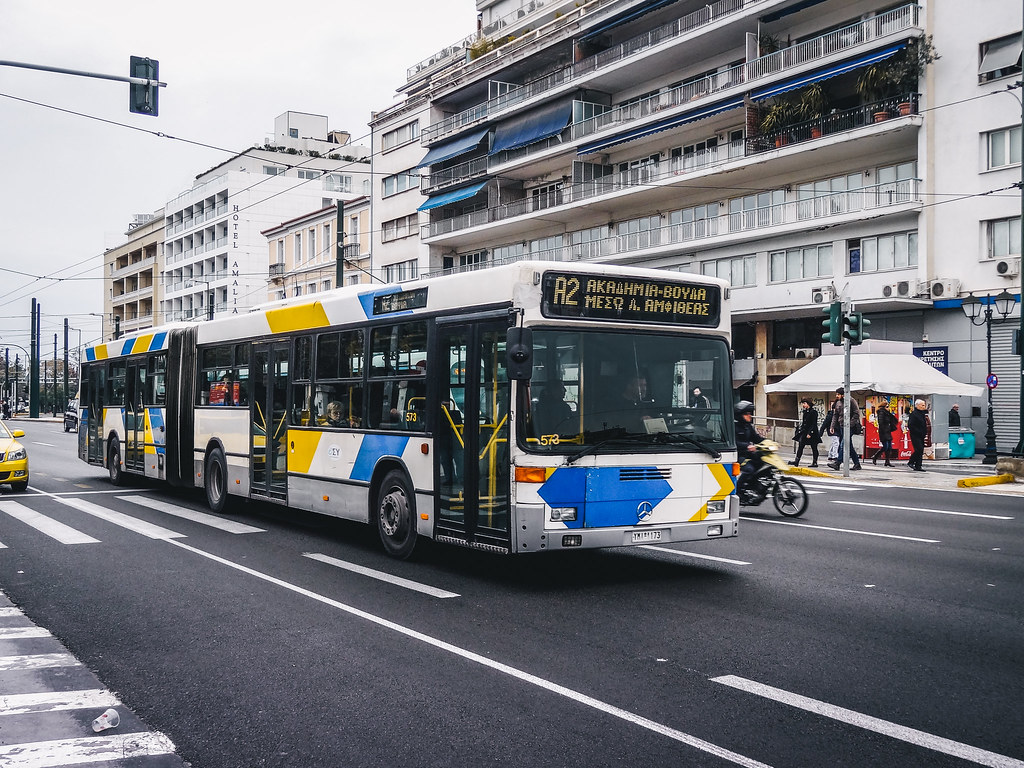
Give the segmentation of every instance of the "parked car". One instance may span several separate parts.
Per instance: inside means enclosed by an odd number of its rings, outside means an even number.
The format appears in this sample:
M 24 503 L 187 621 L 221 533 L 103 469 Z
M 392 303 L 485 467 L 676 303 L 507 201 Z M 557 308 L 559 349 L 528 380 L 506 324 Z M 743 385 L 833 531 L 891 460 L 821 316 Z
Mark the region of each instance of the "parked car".
M 71 399 L 68 404 L 64 412 L 64 428 L 65 432 L 73 431 L 77 432 L 79 423 L 78 399 Z
M 19 429 L 10 429 L 4 423 L 0 421 L 0 484 L 10 484 L 15 492 L 21 492 L 27 490 L 29 479 L 29 473 L 27 452 L 25 448 L 17 439 L 24 437 L 25 433 Z

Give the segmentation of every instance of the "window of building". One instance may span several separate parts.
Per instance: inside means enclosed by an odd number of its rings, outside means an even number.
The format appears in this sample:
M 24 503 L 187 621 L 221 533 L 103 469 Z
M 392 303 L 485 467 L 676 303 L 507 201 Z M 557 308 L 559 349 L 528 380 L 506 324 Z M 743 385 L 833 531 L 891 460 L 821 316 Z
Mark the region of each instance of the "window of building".
M 669 219 L 673 240 L 677 242 L 710 236 L 717 234 L 717 216 L 719 205 L 716 201 L 706 204 L 669 212 Z
M 606 226 L 600 226 L 571 232 L 572 255 L 573 259 L 588 259 L 595 258 L 603 254 L 606 249 L 608 235 Z
M 294 250 L 295 262 L 296 264 L 301 263 L 303 255 L 302 246 L 302 233 L 294 233 Z
M 361 279 L 359 274 L 351 274 L 346 277 L 346 285 L 357 285 L 361 283 Z
M 797 197 L 797 215 L 800 220 L 816 218 L 860 210 L 864 207 L 862 190 L 864 174 L 856 173 L 848 175 L 816 180 L 798 185 L 796 189 Z
M 989 221 L 984 223 L 986 227 L 987 253 L 988 258 L 999 259 L 1014 255 L 1021 255 L 1021 217 L 1009 218 Z
M 418 176 L 410 170 L 404 172 L 385 177 L 382 182 L 383 192 L 384 197 L 400 193 L 413 188 L 418 188 Z
M 296 128 L 289 128 L 289 137 L 292 138 L 297 139 L 299 136 L 298 129 Z
M 832 243 L 797 248 L 771 252 L 769 256 L 769 282 L 784 282 L 809 278 L 828 277 L 832 276 Z
M 293 289 L 293 297 L 300 297 L 302 294 L 302 286 L 298 285 L 296 285 Z
M 418 214 L 412 214 L 384 222 L 382 226 L 382 241 L 386 242 L 417 234 Z
M 382 135 L 382 150 L 387 151 L 401 145 L 415 140 L 419 138 L 419 130 L 418 121 L 414 121 L 397 128 Z
M 277 246 L 277 264 L 285 264 L 285 243 L 284 239 L 279 239 L 276 244 Z
M 918 236 L 916 231 L 905 232 L 881 235 L 848 242 L 849 269 L 850 273 L 882 271 L 916 266 L 918 262 L 917 245 Z
M 328 191 L 342 193 L 352 193 L 352 188 L 353 178 L 351 175 L 336 173 L 331 173 L 325 175 L 324 182 L 324 189 Z
M 349 219 L 349 226 L 347 236 L 349 238 L 353 241 L 357 241 L 359 237 L 359 216 L 351 216 Z
M 329 280 L 323 280 L 321 286 L 321 290 L 326 292 L 332 290 L 332 281 L 328 279 Z
M 416 259 L 390 265 L 384 266 L 385 278 L 386 282 L 399 282 L 415 278 L 418 274 L 418 263 Z
M 701 263 L 701 274 L 709 276 L 722 278 L 728 280 L 733 287 L 747 287 L 756 285 L 756 258 L 753 254 L 737 257 L 709 260 Z
M 471 268 L 475 266 L 484 265 L 488 263 L 488 250 L 482 250 L 476 252 L 442 257 L 442 269 L 447 270 Z
M 1015 34 L 989 41 L 981 44 L 980 49 L 979 82 L 983 83 L 1000 78 L 1018 74 L 1022 72 L 1021 62 L 1022 46 L 1021 33 Z
M 298 169 L 297 172 L 299 178 L 304 179 L 316 179 L 320 178 L 323 172 L 318 170 L 306 169 Z
M 659 215 L 621 221 L 616 224 L 616 234 L 618 238 L 619 250 L 634 250 L 660 244 L 661 220 Z
M 333 255 L 333 249 L 336 244 L 332 241 L 331 234 L 331 223 L 328 222 L 323 224 L 323 229 L 324 247 L 325 251 Z
M 1019 164 L 1021 160 L 1021 125 L 1009 128 L 995 131 L 988 133 L 986 138 L 987 148 L 987 168 L 992 169 Z
M 284 174 L 285 169 L 281 167 L 269 165 L 265 165 L 263 168 L 263 174 L 274 176 Z
M 499 262 L 515 261 L 524 258 L 526 251 L 526 243 L 515 243 L 513 244 L 498 246 L 493 249 L 493 257 L 494 261 Z
M 738 231 L 784 223 L 785 190 L 777 189 L 741 197 L 729 199 L 730 225 L 730 231 Z

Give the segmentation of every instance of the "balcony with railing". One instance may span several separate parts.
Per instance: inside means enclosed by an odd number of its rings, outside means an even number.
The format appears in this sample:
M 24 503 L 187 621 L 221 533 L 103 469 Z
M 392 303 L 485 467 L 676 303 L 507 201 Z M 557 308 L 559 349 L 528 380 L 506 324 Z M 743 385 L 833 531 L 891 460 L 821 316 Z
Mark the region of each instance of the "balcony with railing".
M 911 4 L 903 6 L 752 60 L 629 106 L 616 109 L 574 128 L 573 139 L 592 134 L 614 123 L 633 122 L 665 109 L 684 105 L 706 96 L 726 94 L 756 81 L 778 76 L 827 59 L 856 52 L 919 26 L 919 6 Z M 722 0 L 575 64 L 568 66 L 429 126 L 421 132 L 421 143 L 428 145 L 492 117 L 501 111 L 649 50 L 655 46 L 683 36 L 726 15 L 738 13 L 751 4 L 750 0 Z
M 736 212 L 724 212 L 716 216 L 679 223 L 669 223 L 658 227 L 572 243 L 574 233 L 567 233 L 562 244 L 551 247 L 550 238 L 540 241 L 527 241 L 519 254 L 509 257 L 435 272 L 431 275 L 476 270 L 527 259 L 557 261 L 642 259 L 677 245 L 701 241 L 704 248 L 728 241 L 747 239 L 761 239 L 784 229 L 797 230 L 834 223 L 838 220 L 915 208 L 921 205 L 920 178 L 878 184 L 845 191 L 813 196 Z

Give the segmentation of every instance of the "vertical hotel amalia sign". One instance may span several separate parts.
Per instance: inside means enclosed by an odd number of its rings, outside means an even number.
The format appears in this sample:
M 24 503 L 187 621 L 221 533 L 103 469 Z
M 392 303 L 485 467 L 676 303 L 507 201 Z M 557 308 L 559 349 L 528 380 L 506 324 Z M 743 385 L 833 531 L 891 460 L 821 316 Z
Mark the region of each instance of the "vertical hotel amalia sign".
M 231 281 L 229 289 L 228 301 L 232 314 L 238 314 L 238 304 L 240 289 L 239 282 L 240 272 L 237 249 L 239 248 L 240 210 L 236 203 L 232 208 L 231 231 L 231 249 L 228 256 L 231 273 Z

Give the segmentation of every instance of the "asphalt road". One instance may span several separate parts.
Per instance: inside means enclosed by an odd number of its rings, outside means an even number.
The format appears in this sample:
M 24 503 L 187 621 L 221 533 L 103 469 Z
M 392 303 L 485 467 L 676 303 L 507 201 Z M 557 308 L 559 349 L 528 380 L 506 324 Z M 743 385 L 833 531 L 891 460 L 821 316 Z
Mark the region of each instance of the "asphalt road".
M 1024 532 L 1021 497 L 851 485 L 840 480 L 806 480 L 814 494 L 805 517 L 789 521 L 765 506 L 745 509 L 738 540 L 508 558 L 428 545 L 412 563 L 389 560 L 367 528 L 251 503 L 218 518 L 206 515 L 200 496 L 149 483 L 112 490 L 103 473 L 74 459 L 74 439 L 54 423 L 27 427 L 32 476 L 28 494 L 0 493 L 0 589 L 51 638 L 0 642 L 0 703 L 24 677 L 3 671 L 3 658 L 67 647 L 121 703 L 122 727 L 94 735 L 87 725 L 103 708 L 70 716 L 0 713 L 0 762 L 17 745 L 121 732 L 154 733 L 173 741 L 178 757 L 134 758 L 121 764 L 144 768 L 185 763 L 204 768 L 276 766 L 758 766 L 1024 766 L 1024 633 Z M 32 678 L 70 691 L 79 681 L 41 672 Z M 212 527 L 215 521 L 241 523 L 241 528 Z

